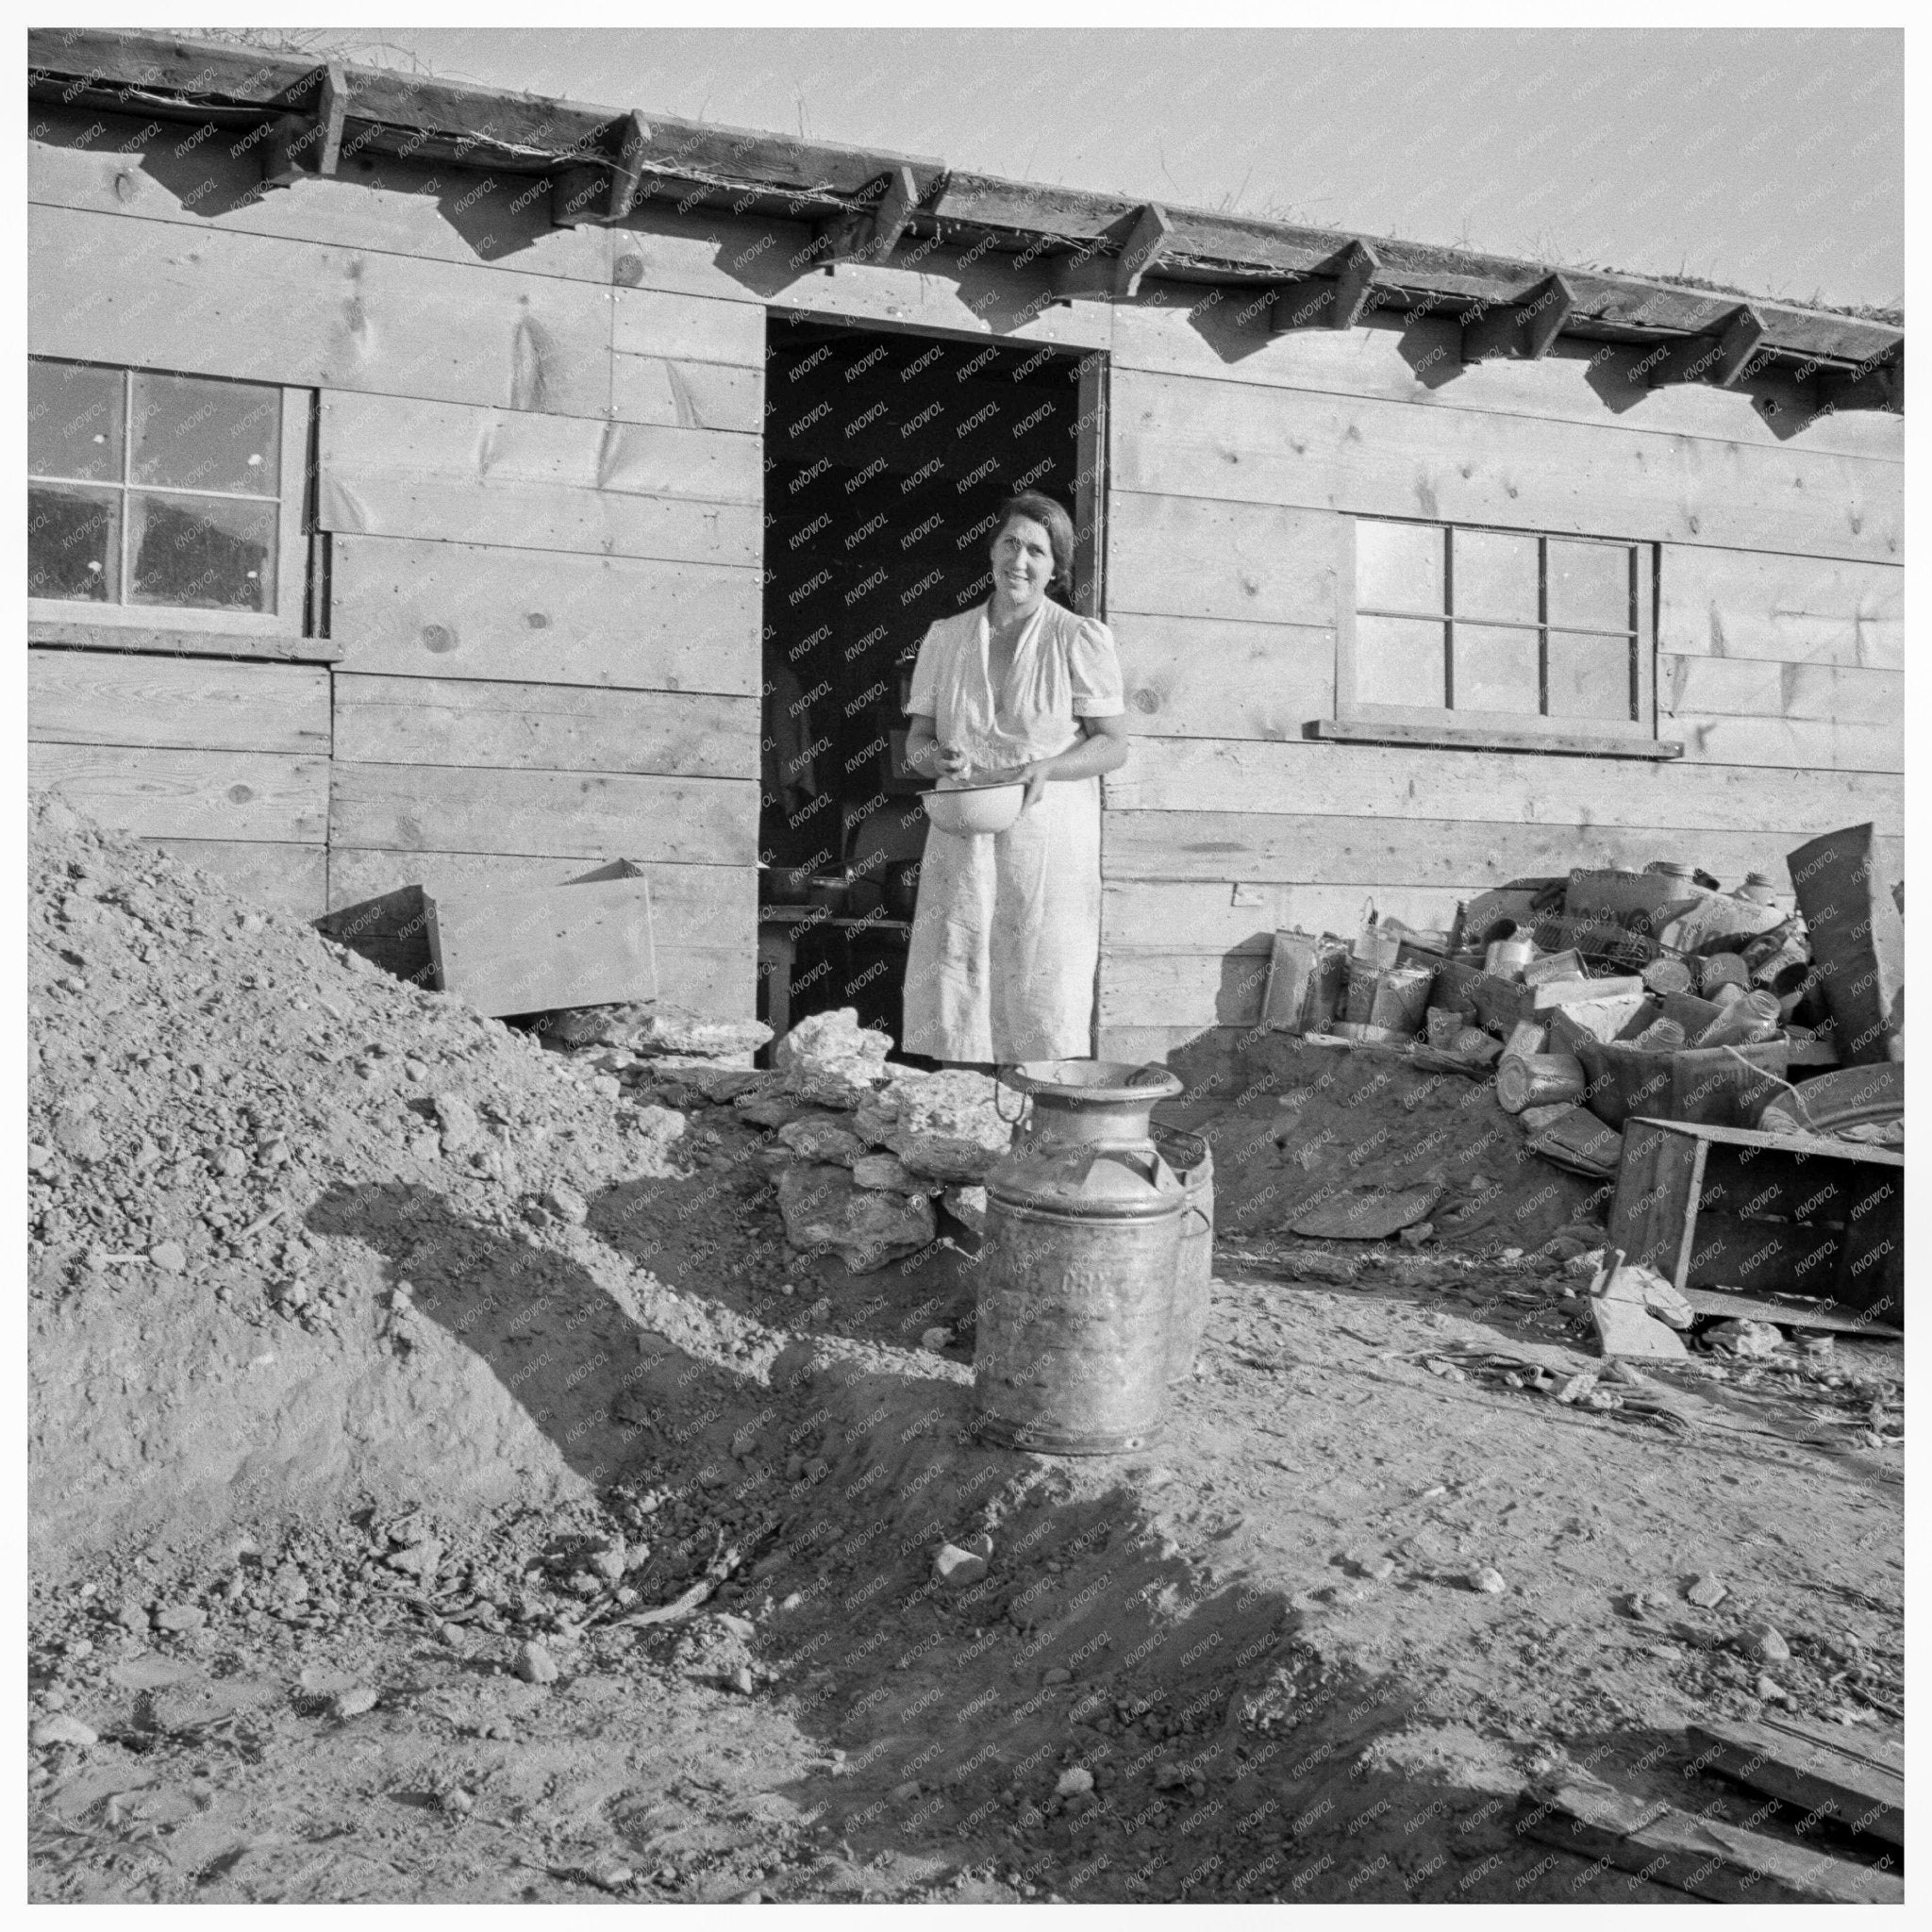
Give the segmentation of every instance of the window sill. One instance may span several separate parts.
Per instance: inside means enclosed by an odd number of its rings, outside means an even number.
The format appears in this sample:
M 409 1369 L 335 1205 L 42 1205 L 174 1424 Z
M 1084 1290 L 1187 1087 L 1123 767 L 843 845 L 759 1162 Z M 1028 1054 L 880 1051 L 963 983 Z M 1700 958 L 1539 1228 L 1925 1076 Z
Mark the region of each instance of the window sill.
M 29 618 L 28 640 L 30 644 L 138 653 L 226 657 L 278 661 L 324 663 L 337 662 L 343 655 L 341 643 L 328 639 L 245 632 L 221 631 Z
M 1314 720 L 1304 726 L 1307 738 L 1356 743 L 1518 752 L 1657 761 L 1680 759 L 1685 750 L 1682 742 L 1608 734 L 1552 734 L 1501 730 L 1484 726 L 1427 725 L 1379 724 L 1361 721 Z

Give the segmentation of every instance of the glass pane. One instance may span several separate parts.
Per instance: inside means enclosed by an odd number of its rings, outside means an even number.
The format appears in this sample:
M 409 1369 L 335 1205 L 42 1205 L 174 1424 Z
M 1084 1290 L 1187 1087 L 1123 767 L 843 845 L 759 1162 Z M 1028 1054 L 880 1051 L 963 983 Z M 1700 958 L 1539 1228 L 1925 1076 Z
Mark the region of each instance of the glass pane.
M 279 488 L 280 391 L 269 386 L 138 373 L 133 377 L 133 482 L 160 486 L 275 495 Z
M 1539 564 L 1537 537 L 1457 529 L 1453 539 L 1453 608 L 1457 618 L 1532 624 L 1539 622 Z
M 36 597 L 109 602 L 118 601 L 117 567 L 120 492 L 35 485 L 29 488 L 28 515 L 29 595 Z
M 1626 634 L 1589 635 L 1551 631 L 1548 641 L 1549 715 L 1629 722 L 1632 718 L 1631 687 L 1632 639 Z
M 275 506 L 230 499 L 129 494 L 130 541 L 133 558 L 130 602 L 265 612 L 275 609 L 275 570 L 277 511 Z
M 1548 545 L 1549 623 L 1598 630 L 1629 630 L 1633 628 L 1630 593 L 1631 554 L 1628 546 L 1552 541 Z
M 1457 711 L 1480 710 L 1538 714 L 1540 708 L 1538 631 L 1531 629 L 1507 629 L 1458 623 L 1454 625 L 1454 708 Z
M 1434 526 L 1358 519 L 1356 525 L 1357 609 L 1383 609 L 1441 615 L 1446 612 L 1443 591 L 1443 529 Z
M 1440 708 L 1446 703 L 1444 627 L 1442 622 L 1362 616 L 1356 620 L 1356 698 L 1360 703 Z
M 29 358 L 29 436 L 28 467 L 30 474 L 90 481 L 120 481 L 122 458 L 123 375 L 118 371 Z

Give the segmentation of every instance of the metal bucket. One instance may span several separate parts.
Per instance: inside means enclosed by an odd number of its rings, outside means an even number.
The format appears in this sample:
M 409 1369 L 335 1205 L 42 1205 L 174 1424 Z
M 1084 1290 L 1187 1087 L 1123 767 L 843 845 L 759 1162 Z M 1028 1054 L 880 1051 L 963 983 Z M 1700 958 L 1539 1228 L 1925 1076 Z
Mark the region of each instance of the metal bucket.
M 1078 1455 L 1131 1452 L 1153 1441 L 1163 1419 L 1169 1362 L 1169 1336 L 1187 1195 L 1152 1139 L 1150 1108 L 1183 1090 L 1166 1068 L 1069 1059 L 1001 1071 L 1001 1082 L 1031 1096 L 1032 1113 L 988 1177 L 986 1230 L 978 1266 L 974 1383 L 976 1433 L 996 1446 Z
M 1181 1180 L 1185 1206 L 1178 1246 L 1169 1333 L 1167 1379 L 1170 1384 L 1191 1377 L 1212 1307 L 1214 1190 L 1211 1151 L 1205 1136 L 1155 1124 L 1151 1134 L 1162 1157 Z

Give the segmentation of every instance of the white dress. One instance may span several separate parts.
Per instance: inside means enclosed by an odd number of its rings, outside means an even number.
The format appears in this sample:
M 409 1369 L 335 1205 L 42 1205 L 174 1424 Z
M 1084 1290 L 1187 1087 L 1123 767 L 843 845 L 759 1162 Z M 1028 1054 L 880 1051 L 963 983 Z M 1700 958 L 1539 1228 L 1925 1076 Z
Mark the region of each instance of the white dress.
M 904 1050 L 949 1061 L 1004 1062 L 1090 1056 L 1100 928 L 1100 785 L 1092 778 L 1046 784 L 1041 799 L 1003 834 L 958 837 L 931 828 L 925 844 L 906 977 Z M 983 606 L 932 625 L 920 647 L 908 711 L 933 717 L 939 741 L 967 755 L 969 777 L 981 777 L 1060 754 L 1080 740 L 1075 719 L 1123 713 L 1123 683 L 1113 640 L 1108 626 L 1046 601 L 1020 638 L 1004 689 L 995 694 L 990 678 L 987 610 Z

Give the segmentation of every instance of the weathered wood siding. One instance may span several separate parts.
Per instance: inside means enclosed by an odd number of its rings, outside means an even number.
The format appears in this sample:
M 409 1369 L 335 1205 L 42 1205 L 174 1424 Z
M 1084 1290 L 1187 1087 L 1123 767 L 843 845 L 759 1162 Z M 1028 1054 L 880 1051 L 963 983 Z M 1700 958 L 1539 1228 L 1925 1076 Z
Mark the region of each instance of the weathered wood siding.
M 620 227 L 552 228 L 546 189 L 445 165 L 354 158 L 340 180 L 260 192 L 258 156 L 227 134 L 38 108 L 29 149 L 31 350 L 41 354 L 290 384 L 317 395 L 315 518 L 328 539 L 328 639 L 223 653 L 166 628 L 33 657 L 33 765 L 106 818 L 309 911 L 408 884 L 539 886 L 621 856 L 649 866 L 665 998 L 708 1013 L 747 1013 L 754 1000 L 765 328 L 788 313 L 1111 351 L 1107 580 L 1138 744 L 1106 791 L 1102 1048 L 1139 1056 L 1256 1015 L 1267 935 L 1280 924 L 1352 930 L 1366 900 L 1418 925 L 1446 924 L 1458 895 L 1513 874 L 1683 855 L 1735 875 L 1831 824 L 1873 817 L 1889 841 L 1902 833 L 1901 423 L 1852 413 L 1791 433 L 1799 413 L 1694 385 L 1650 391 L 1635 347 L 1463 368 L 1451 321 L 1267 337 L 1265 315 L 1236 293 L 1200 298 L 1151 279 L 1137 304 L 1044 306 L 1045 265 L 923 243 L 916 265 L 809 267 L 808 226 L 645 203 Z M 1419 516 L 1656 542 L 1658 726 L 1688 747 L 1677 766 L 1307 741 L 1302 725 L 1332 714 L 1351 515 Z
M 309 913 L 403 885 L 554 884 L 618 856 L 642 861 L 653 887 L 662 996 L 704 1013 L 741 1014 L 754 1001 L 764 305 L 753 291 L 658 286 L 618 258 L 611 230 L 550 226 L 548 192 L 471 172 L 391 161 L 280 193 L 259 192 L 260 156 L 222 134 L 47 113 L 30 147 L 33 353 L 293 385 L 317 392 L 315 520 L 331 541 L 328 666 L 77 651 L 34 652 L 34 769 L 106 818 Z
M 1280 924 L 1353 934 L 1367 904 L 1420 926 L 1446 926 L 1460 897 L 1517 874 L 1688 857 L 1733 882 L 1750 868 L 1782 875 L 1782 855 L 1818 829 L 1872 818 L 1902 870 L 1902 423 L 1874 413 L 1838 415 L 1792 436 L 1796 393 L 1780 412 L 1696 384 L 1651 391 L 1633 373 L 1641 352 L 1562 343 L 1548 360 L 1461 366 L 1454 323 L 1387 318 L 1364 328 L 1268 339 L 1265 317 L 1226 297 L 1184 308 L 1171 289 L 1114 317 L 1108 584 L 1137 741 L 1129 763 L 1106 782 L 1101 1051 L 1137 1059 L 1258 1018 L 1269 934 Z M 1542 754 L 1380 747 L 1304 740 L 1303 724 L 1333 714 L 1346 518 L 1361 512 L 1649 541 L 1657 544 L 1658 733 L 1686 744 L 1681 763 L 1607 761 Z

